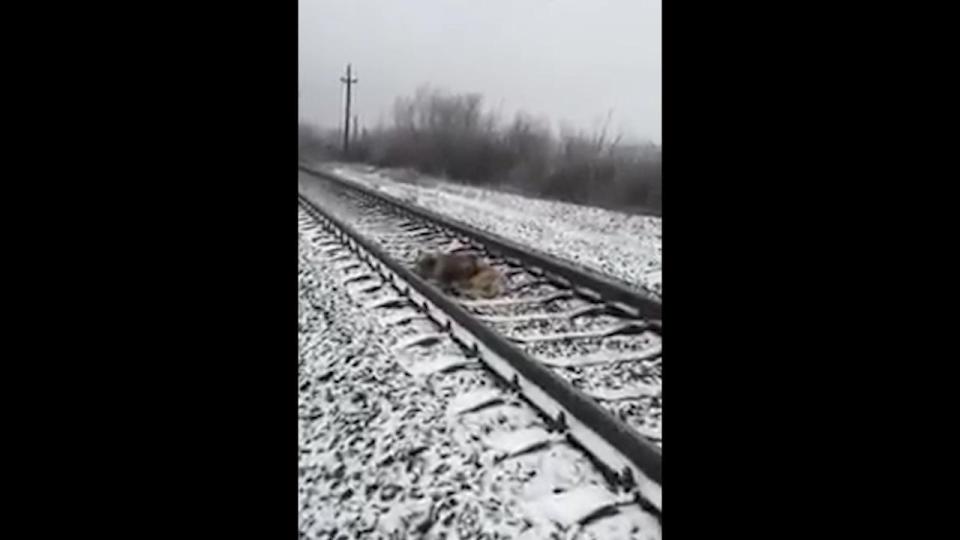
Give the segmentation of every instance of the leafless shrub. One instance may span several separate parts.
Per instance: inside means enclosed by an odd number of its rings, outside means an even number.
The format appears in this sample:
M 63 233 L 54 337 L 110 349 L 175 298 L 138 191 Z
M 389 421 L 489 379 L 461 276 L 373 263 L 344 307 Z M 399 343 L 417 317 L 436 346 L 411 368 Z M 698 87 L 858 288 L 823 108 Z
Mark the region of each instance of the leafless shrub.
M 451 94 L 424 86 L 411 97 L 397 99 L 393 111 L 393 125 L 364 132 L 353 145 L 350 159 L 387 167 L 404 167 L 474 185 L 508 186 L 525 193 L 573 202 L 654 214 L 661 214 L 661 151 L 657 146 L 623 146 L 619 136 L 612 136 L 608 129 L 612 116 L 609 112 L 602 128 L 593 134 L 563 130 L 557 138 L 545 123 L 520 113 L 510 123 L 502 124 L 493 112 L 484 110 L 481 96 L 477 94 Z
M 298 152 L 301 160 L 308 161 L 332 159 L 340 156 L 340 152 L 337 145 L 337 134 L 333 131 L 323 131 L 311 125 L 300 123 L 298 126 Z

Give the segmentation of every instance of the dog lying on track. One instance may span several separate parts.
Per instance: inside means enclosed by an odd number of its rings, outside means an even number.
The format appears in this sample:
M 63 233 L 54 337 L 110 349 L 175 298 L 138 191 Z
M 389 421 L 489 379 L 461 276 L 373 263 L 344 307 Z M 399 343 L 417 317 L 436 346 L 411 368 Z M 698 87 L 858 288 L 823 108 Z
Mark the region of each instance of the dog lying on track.
M 416 272 L 420 277 L 433 281 L 444 289 L 457 291 L 466 296 L 474 299 L 483 298 L 494 298 L 503 292 L 502 277 L 498 271 L 485 262 L 473 255 L 461 254 L 427 254 L 420 257 L 416 264 Z

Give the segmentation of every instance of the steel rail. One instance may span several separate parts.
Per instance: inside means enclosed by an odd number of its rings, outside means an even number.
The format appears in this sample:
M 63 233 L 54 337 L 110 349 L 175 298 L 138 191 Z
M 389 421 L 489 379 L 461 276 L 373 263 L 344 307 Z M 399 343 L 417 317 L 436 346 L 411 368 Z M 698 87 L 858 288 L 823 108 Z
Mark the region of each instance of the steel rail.
M 451 219 L 430 210 L 413 206 L 388 194 L 377 192 L 367 187 L 325 171 L 319 170 L 300 164 L 299 169 L 308 174 L 328 180 L 386 204 L 402 213 L 407 213 L 429 222 L 434 222 L 474 240 L 488 248 L 493 253 L 505 258 L 519 260 L 526 266 L 537 267 L 570 281 L 575 289 L 585 289 L 596 292 L 606 301 L 630 307 L 638 318 L 662 320 L 662 300 L 650 294 L 640 291 L 623 282 L 584 267 L 535 250 L 503 237 Z
M 298 194 L 301 205 L 317 220 L 329 222 L 345 241 L 359 246 L 410 287 L 400 287 L 405 296 L 423 298 L 423 304 L 413 302 L 429 314 L 431 303 L 449 318 L 442 324 L 449 330 L 453 325 L 465 329 L 468 339 L 475 338 L 473 343 L 463 343 L 473 350 L 471 355 L 488 362 L 497 357 L 510 366 L 508 370 L 493 370 L 519 390 L 523 385 L 529 393 L 541 392 L 560 406 L 553 418 L 554 427 L 565 431 L 581 445 L 596 456 L 609 446 L 627 461 L 625 468 L 611 470 L 615 481 L 626 488 L 637 487 L 647 501 L 660 510 L 661 471 L 662 455 L 661 450 L 550 369 L 515 346 L 413 272 L 387 255 L 379 246 L 365 238 L 351 227 L 302 195 Z M 369 261 L 361 255 L 361 260 Z

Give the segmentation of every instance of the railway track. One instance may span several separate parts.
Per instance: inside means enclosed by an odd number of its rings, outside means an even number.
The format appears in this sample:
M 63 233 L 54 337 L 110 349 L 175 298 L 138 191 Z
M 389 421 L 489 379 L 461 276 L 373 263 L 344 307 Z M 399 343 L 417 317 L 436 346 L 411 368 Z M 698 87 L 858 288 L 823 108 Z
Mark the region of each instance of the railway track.
M 311 171 L 311 197 L 300 196 L 301 220 L 306 214 L 332 236 L 328 247 L 331 258 L 343 257 L 348 273 L 343 285 L 360 294 L 372 295 L 369 309 L 393 311 L 385 320 L 389 325 L 410 329 L 398 344 L 398 351 L 417 351 L 427 347 L 446 347 L 440 355 L 411 369 L 430 375 L 481 367 L 500 378 L 506 389 L 462 388 L 457 391 L 460 406 L 469 410 L 499 403 L 522 401 L 535 408 L 546 420 L 542 427 L 526 428 L 510 440 L 522 451 L 548 444 L 560 436 L 586 451 L 606 475 L 609 484 L 660 511 L 661 484 L 662 344 L 659 303 L 638 291 L 554 259 L 526 252 L 522 247 L 444 219 L 335 177 Z M 508 278 L 506 294 L 495 300 L 477 301 L 443 295 L 408 270 L 420 251 L 450 247 L 484 256 Z
M 301 538 L 389 537 L 462 538 L 569 538 L 573 539 L 660 538 L 659 512 L 637 501 L 636 492 L 612 483 L 598 464 L 545 417 L 481 360 L 470 356 L 468 348 L 416 305 L 416 296 L 403 297 L 404 284 L 387 270 L 381 279 L 377 260 L 300 209 L 300 446 Z M 356 280 L 363 268 L 379 277 L 379 284 Z M 484 393 L 500 396 L 499 400 L 476 399 Z

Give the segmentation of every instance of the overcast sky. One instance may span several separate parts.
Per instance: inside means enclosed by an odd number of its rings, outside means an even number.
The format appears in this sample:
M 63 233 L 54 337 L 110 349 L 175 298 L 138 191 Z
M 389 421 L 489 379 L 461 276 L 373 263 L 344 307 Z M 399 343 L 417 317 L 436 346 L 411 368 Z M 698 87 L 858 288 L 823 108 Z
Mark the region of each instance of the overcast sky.
M 590 131 L 599 127 L 612 109 L 611 130 L 622 132 L 626 140 L 661 142 L 661 0 L 299 0 L 300 120 L 332 127 L 342 125 L 343 90 L 339 78 L 350 61 L 360 82 L 354 88 L 354 109 L 362 124 L 373 128 L 381 118 L 389 122 L 394 98 L 413 94 L 424 83 L 454 92 L 480 92 L 489 107 L 500 110 L 504 119 L 520 109 L 545 119 L 557 127 L 563 123 Z

